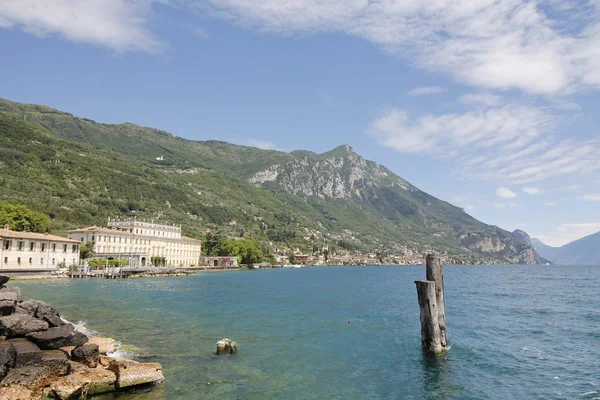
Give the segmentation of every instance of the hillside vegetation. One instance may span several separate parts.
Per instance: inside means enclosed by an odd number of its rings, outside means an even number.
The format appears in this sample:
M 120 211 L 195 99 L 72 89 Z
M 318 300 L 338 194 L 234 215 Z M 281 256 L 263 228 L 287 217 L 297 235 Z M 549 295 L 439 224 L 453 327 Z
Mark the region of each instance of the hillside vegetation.
M 43 106 L 20 104 L 0 99 L 0 199 L 26 205 L 51 216 L 53 233 L 61 233 L 71 228 L 104 223 L 108 217 L 134 217 L 181 225 L 188 236 L 199 237 L 209 230 L 220 235 L 256 238 L 262 242 L 270 242 L 273 248 L 298 247 L 309 250 L 316 246 L 364 250 L 384 254 L 434 250 L 447 253 L 455 261 L 532 263 L 540 261 L 531 247 L 504 230 L 481 223 L 462 210 L 425 193 L 378 164 L 365 160 L 345 145 L 323 154 L 301 151 L 291 153 L 263 150 L 216 141 L 192 141 L 176 137 L 167 132 L 126 123 L 118 125 L 102 124 Z

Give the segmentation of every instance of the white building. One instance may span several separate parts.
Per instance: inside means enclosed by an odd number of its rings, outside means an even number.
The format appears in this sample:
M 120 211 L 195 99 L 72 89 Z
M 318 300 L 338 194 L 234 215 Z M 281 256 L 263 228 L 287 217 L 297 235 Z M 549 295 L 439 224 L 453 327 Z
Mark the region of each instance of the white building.
M 2 244 L 0 251 L 0 270 L 48 270 L 75 265 L 78 265 L 80 250 L 78 241 L 45 233 L 17 232 L 9 229 L 6 225 L 4 229 L 0 229 L 0 240 Z
M 199 265 L 201 254 L 201 241 L 186 237 L 181 235 L 181 228 L 177 226 L 163 225 L 148 222 L 133 220 L 109 220 L 107 226 L 103 227 L 93 226 L 67 232 L 69 238 L 82 242 L 92 242 L 95 258 L 120 259 L 128 259 L 130 266 L 140 266 L 144 267 L 149 265 L 177 267 L 182 266 L 194 266 Z

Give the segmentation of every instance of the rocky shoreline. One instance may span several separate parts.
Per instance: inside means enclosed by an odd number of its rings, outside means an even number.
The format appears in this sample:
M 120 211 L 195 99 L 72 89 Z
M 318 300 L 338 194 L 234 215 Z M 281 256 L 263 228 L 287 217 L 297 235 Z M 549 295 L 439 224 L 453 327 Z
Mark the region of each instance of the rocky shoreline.
M 62 400 L 83 399 L 93 395 L 125 390 L 141 385 L 157 383 L 163 380 L 162 366 L 158 363 L 140 363 L 130 360 L 114 358 L 106 355 L 116 350 L 116 343 L 113 339 L 89 336 L 75 330 L 74 325 L 61 318 L 59 313 L 50 304 L 37 300 L 25 300 L 18 288 L 11 288 L 4 286 L 10 277 L 0 275 L 0 400 L 21 400 L 54 399 Z

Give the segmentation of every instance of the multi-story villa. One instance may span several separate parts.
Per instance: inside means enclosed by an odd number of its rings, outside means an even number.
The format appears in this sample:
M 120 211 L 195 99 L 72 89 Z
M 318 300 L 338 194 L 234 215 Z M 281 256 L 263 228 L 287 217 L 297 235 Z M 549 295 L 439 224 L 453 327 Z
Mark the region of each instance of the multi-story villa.
M 96 258 L 118 259 L 128 259 L 130 266 L 140 266 L 144 267 L 149 265 L 178 267 L 199 265 L 201 254 L 201 241 L 182 236 L 180 226 L 163 225 L 135 220 L 109 220 L 106 227 L 92 226 L 67 232 L 69 238 L 81 242 L 93 242 L 93 248 Z
M 4 229 L 0 229 L 0 240 L 2 244 L 0 251 L 0 270 L 48 270 L 75 265 L 79 263 L 80 254 L 79 243 L 80 242 L 66 238 L 45 233 L 20 232 L 11 230 L 6 225 Z

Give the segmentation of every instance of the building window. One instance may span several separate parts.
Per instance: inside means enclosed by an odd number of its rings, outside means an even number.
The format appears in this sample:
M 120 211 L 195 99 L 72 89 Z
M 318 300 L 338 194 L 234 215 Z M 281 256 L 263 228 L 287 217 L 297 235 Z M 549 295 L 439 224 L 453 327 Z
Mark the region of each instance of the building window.
M 18 257 L 17 260 L 17 262 L 20 266 L 21 262 L 21 257 Z
M 23 241 L 19 241 L 18 244 L 18 249 L 19 251 L 23 250 Z
M 78 245 L 74 245 L 76 244 L 72 245 L 72 251 L 73 253 L 77 252 L 77 249 Z
M 63 244 L 63 252 L 67 252 L 67 244 Z
M 42 257 L 40 262 L 43 267 L 44 264 L 44 257 L 43 259 Z
M 33 242 L 30 242 L 30 246 L 29 250 L 32 251 L 33 251 L 35 246 L 35 242 L 31 241 Z
M 44 251 L 45 249 L 46 244 L 45 243 L 41 243 L 41 251 Z
M 92 237 L 91 241 L 95 241 L 95 235 L 92 235 Z
M 56 243 L 53 243 L 52 246 L 52 251 L 55 252 L 56 252 Z
M 4 257 L 4 263 L 7 264 L 8 262 L 8 257 Z
M 55 265 L 55 258 L 52 258 L 52 265 Z
M 80 241 L 83 242 L 84 240 L 83 236 L 82 238 L 81 236 Z
M 4 240 L 4 250 L 9 250 L 11 245 L 11 240 Z
M 29 260 L 29 264 L 31 265 L 33 261 L 33 258 L 30 257 Z

